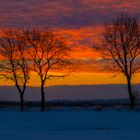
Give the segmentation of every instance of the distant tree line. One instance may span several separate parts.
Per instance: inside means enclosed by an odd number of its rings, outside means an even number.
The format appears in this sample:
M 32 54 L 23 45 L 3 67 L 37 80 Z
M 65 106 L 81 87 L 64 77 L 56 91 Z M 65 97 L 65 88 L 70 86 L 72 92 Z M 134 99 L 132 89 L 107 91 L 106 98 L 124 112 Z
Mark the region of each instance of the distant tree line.
M 44 90 L 47 80 L 56 77 L 64 77 L 68 75 L 71 71 L 71 67 L 73 64 L 69 57 L 70 51 L 71 53 L 71 48 L 67 45 L 65 40 L 59 35 L 49 28 L 45 29 L 15 30 L 8 29 L 1 31 L 0 38 L 0 76 L 7 79 L 11 80 L 15 85 L 19 93 L 21 106 L 21 110 L 24 110 L 24 95 L 26 90 L 27 84 L 30 79 L 30 73 L 35 72 L 38 76 L 40 80 L 41 104 L 41 110 L 44 111 L 45 109 L 45 92 Z M 108 60 L 107 70 L 114 73 L 123 73 L 126 78 L 128 87 L 128 93 L 130 101 L 130 107 L 133 108 L 135 104 L 135 95 L 132 89 L 132 79 L 135 73 L 139 72 L 140 70 L 140 26 L 137 18 L 126 14 L 121 14 L 115 18 L 108 24 L 104 25 L 103 39 L 99 45 L 94 46 L 94 49 L 102 54 L 104 60 Z M 66 70 L 66 72 L 63 71 Z

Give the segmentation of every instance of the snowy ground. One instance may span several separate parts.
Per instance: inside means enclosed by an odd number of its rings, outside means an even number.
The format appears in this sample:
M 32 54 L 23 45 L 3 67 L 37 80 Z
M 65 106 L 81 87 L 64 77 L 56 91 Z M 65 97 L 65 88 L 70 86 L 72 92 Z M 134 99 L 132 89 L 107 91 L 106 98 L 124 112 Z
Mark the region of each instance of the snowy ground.
M 0 140 L 41 140 L 39 139 L 48 140 L 140 140 L 140 111 L 125 111 L 127 110 L 121 111 L 105 110 L 101 111 L 89 110 L 55 110 L 43 112 L 35 111 L 21 112 L 16 110 L 14 111 L 0 111 Z

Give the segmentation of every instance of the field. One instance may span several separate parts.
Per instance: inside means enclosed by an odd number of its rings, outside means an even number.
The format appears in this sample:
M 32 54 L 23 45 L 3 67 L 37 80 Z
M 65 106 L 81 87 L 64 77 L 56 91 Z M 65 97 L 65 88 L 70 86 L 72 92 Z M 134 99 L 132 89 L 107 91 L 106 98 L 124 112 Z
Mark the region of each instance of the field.
M 105 109 L 101 111 L 98 111 L 90 109 L 67 109 L 53 110 L 42 112 L 35 110 L 21 112 L 17 110 L 10 110 L 0 110 L 0 140 L 37 140 L 41 139 L 48 140 L 57 140 L 55 139 L 62 140 L 132 140 L 132 139 L 136 140 L 140 140 L 140 111 L 132 111 L 127 109 L 118 111 L 116 110 Z

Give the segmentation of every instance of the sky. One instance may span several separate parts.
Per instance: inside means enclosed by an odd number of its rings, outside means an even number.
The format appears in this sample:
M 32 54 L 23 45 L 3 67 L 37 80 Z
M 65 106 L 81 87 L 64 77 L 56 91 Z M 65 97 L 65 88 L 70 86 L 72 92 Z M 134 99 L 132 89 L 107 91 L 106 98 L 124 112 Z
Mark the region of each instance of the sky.
M 136 0 L 0 0 L 0 28 L 27 28 L 39 26 L 44 27 L 48 27 L 52 28 L 56 30 L 60 33 L 64 35 L 69 44 L 73 49 L 71 56 L 74 59 L 79 62 L 79 70 L 70 76 L 63 79 L 55 79 L 51 81 L 47 81 L 49 85 L 56 85 L 63 84 L 61 85 L 70 84 L 100 84 L 121 83 L 125 83 L 125 79 L 122 75 L 112 78 L 112 75 L 103 71 L 102 66 L 105 64 L 102 60 L 100 55 L 96 52 L 92 50 L 93 44 L 101 41 L 102 39 L 103 25 L 111 20 L 115 16 L 123 12 L 127 12 L 140 18 L 140 11 L 139 9 L 140 5 L 140 1 Z M 39 79 L 35 76 L 31 76 L 33 77 L 29 85 L 39 85 Z M 140 78 L 139 73 L 134 79 L 134 83 L 140 83 Z M 5 80 L 1 80 L 0 85 L 7 84 L 11 84 L 11 82 L 5 82 Z

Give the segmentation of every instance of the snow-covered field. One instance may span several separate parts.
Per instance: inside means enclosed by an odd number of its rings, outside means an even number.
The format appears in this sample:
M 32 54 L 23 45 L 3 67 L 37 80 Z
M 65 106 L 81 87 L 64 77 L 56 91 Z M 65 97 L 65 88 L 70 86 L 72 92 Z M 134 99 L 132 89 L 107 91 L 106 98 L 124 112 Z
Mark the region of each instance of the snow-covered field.
M 56 140 L 140 140 L 140 112 L 138 111 L 122 110 L 124 111 L 106 110 L 100 111 L 90 110 L 86 110 L 55 110 L 47 111 L 43 112 L 35 111 L 22 112 L 14 110 L 8 111 L 9 110 L 0 111 L 0 140 Z

